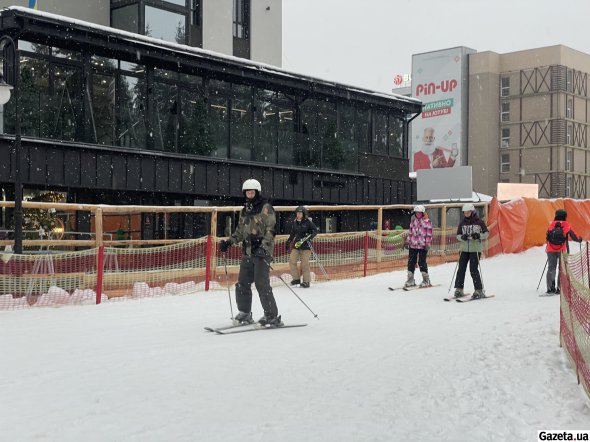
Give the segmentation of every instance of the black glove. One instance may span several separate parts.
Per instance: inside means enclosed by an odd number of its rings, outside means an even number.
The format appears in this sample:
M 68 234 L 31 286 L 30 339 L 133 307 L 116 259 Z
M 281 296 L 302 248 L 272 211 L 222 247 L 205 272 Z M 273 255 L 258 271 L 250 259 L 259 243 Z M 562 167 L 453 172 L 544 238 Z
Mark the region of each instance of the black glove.
M 477 240 L 481 239 L 480 238 L 480 234 L 476 232 L 471 235 L 472 239 Z
M 248 239 L 248 241 L 250 244 L 252 250 L 253 250 L 261 246 L 262 242 L 262 238 L 254 236 L 250 236 Z
M 268 263 L 272 262 L 272 258 L 263 247 L 259 247 L 252 249 L 252 256 L 262 258 Z
M 430 247 L 426 245 L 425 247 L 424 245 L 424 249 L 427 253 L 428 252 Z
M 404 245 L 404 249 L 409 250 L 409 244 L 405 243 Z
M 461 234 L 461 239 L 465 241 L 467 241 L 469 239 L 469 235 L 467 234 L 463 234 L 462 236 Z
M 290 250 L 290 244 L 288 241 L 285 245 L 285 251 L 288 253 Z
M 224 253 L 230 248 L 232 244 L 231 241 L 227 240 L 222 240 L 219 245 L 220 251 Z

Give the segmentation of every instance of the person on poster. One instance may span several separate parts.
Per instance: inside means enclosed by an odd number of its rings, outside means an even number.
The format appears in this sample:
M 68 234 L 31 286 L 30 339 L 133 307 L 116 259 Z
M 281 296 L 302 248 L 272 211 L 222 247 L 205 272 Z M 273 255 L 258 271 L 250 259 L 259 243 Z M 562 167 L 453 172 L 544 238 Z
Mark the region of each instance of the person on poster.
M 415 152 L 413 164 L 414 166 L 414 171 L 421 169 L 441 168 L 454 167 L 458 154 L 458 150 L 455 146 L 451 149 L 435 145 L 435 129 L 431 127 L 426 127 L 424 131 L 422 139 L 422 147 L 420 151 Z M 448 158 L 445 156 L 445 152 L 451 152 Z

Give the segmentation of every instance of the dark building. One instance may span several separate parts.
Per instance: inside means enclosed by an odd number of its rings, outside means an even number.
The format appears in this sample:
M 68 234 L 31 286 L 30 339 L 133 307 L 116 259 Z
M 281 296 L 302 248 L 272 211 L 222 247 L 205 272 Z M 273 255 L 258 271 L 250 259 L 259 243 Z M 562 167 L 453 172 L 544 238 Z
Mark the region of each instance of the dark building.
M 383 94 L 291 73 L 274 67 L 62 17 L 21 8 L 10 8 L 0 11 L 0 32 L 18 41 L 19 103 L 22 139 L 22 177 L 25 193 L 42 189 L 64 192 L 68 202 L 167 205 L 234 205 L 241 201 L 241 183 L 248 178 L 257 178 L 275 205 L 316 204 L 379 204 L 412 203 L 416 191 L 408 177 L 408 121 L 420 112 L 421 103 L 414 99 Z M 14 197 L 14 104 L 12 99 L 4 106 L 2 134 L 0 138 L 0 184 L 8 200 Z M 12 51 L 5 47 L 4 78 L 12 85 Z M 365 221 L 353 214 L 350 219 L 340 220 L 340 229 L 358 229 Z M 177 229 L 201 231 L 198 221 Z

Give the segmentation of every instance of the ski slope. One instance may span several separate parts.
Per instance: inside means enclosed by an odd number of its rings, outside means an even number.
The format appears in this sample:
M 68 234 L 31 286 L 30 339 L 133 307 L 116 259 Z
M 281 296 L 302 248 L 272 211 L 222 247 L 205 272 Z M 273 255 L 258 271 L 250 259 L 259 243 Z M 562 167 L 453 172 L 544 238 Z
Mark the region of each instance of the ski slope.
M 541 247 L 522 254 L 502 256 L 482 261 L 484 283 L 495 298 L 464 304 L 443 302 L 454 270 L 454 263 L 431 268 L 431 280 L 443 286 L 410 292 L 390 292 L 386 287 L 402 285 L 406 272 L 400 271 L 372 277 L 319 284 L 297 292 L 319 316 L 319 321 L 283 286 L 274 290 L 284 322 L 308 322 L 308 327 L 219 336 L 202 330 L 204 326 L 220 325 L 230 316 L 227 291 L 89 306 L 32 309 L 0 312 L 0 353 L 2 357 L 0 376 L 0 441 L 325 441 L 535 441 L 539 429 L 590 429 L 590 404 L 559 344 L 559 297 L 539 297 L 535 290 L 546 258 Z M 254 316 L 262 314 L 255 294 Z M 466 290 L 472 288 L 468 273 Z

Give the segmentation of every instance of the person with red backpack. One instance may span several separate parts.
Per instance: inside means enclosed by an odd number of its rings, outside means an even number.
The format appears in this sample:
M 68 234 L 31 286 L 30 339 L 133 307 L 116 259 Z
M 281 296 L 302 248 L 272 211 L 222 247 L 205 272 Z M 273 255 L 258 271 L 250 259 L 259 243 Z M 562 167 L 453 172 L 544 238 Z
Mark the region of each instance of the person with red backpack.
M 546 233 L 547 247 L 546 245 L 547 261 L 547 294 L 560 294 L 559 273 L 558 271 L 557 286 L 555 283 L 556 270 L 559 263 L 562 252 L 569 252 L 568 238 L 577 242 L 581 242 L 582 238 L 578 237 L 573 230 L 570 224 L 566 221 L 567 217 L 567 211 L 560 209 L 555 212 L 554 220 L 549 225 Z

